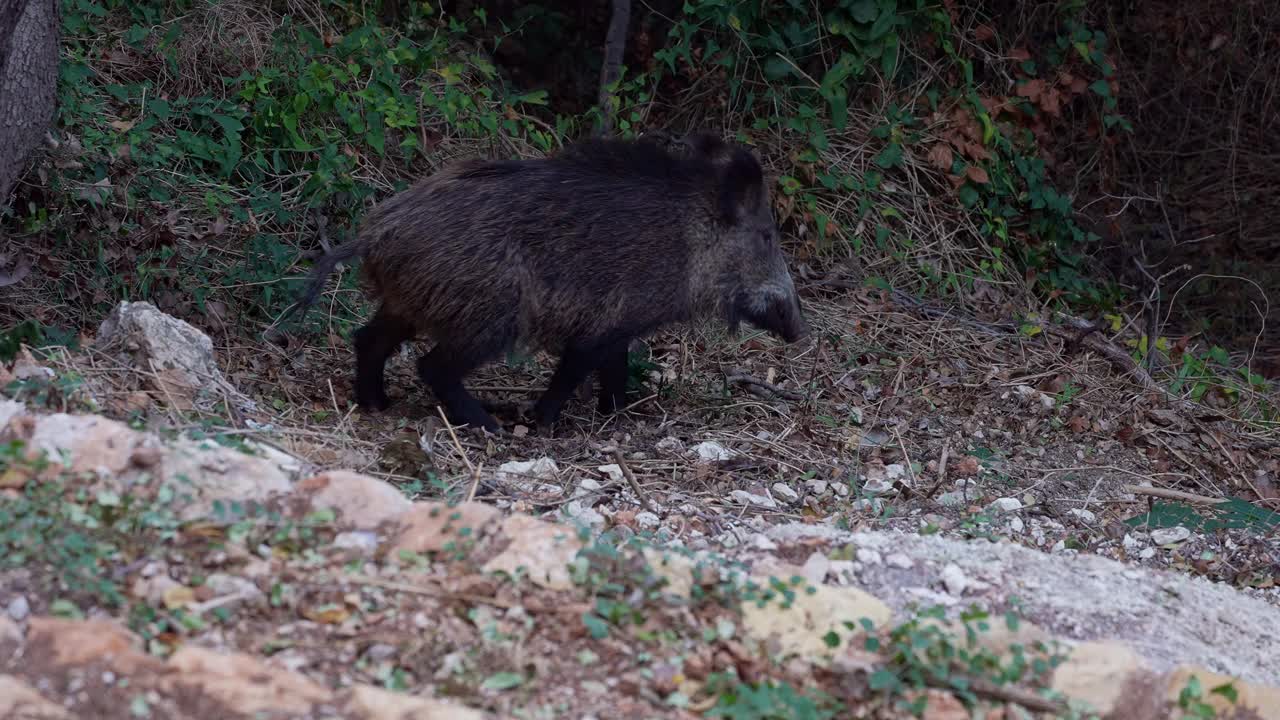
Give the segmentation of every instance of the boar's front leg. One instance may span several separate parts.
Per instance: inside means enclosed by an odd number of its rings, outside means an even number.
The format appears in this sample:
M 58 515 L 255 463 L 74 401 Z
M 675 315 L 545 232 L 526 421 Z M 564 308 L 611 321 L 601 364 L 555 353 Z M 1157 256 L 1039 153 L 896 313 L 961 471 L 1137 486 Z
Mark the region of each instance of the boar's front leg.
M 420 377 L 433 391 L 454 423 L 484 428 L 495 434 L 499 432 L 499 425 L 475 397 L 466 390 L 462 381 L 466 374 L 486 360 L 486 357 L 476 358 L 440 344 L 418 360 L 418 372 Z
M 398 347 L 413 335 L 413 326 L 380 308 L 369 323 L 357 330 L 352 337 L 356 356 L 355 394 L 358 405 L 366 411 L 379 411 L 388 408 L 391 403 L 385 392 L 385 364 Z
M 607 374 L 616 373 L 618 353 L 622 354 L 622 368 L 625 373 L 625 357 L 628 340 L 606 342 L 578 343 L 569 346 L 564 351 L 547 389 L 534 406 L 534 419 L 537 425 L 547 427 L 553 425 L 558 418 L 564 405 L 579 385 L 594 371 L 601 369 Z

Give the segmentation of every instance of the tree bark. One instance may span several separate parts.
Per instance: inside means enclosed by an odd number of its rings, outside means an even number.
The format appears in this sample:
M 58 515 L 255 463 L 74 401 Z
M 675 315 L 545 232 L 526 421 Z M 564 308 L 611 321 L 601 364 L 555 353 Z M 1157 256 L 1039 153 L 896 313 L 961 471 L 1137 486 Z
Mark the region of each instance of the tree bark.
M 616 111 L 608 88 L 620 78 L 622 61 L 625 49 L 630 16 L 630 0 L 612 0 L 612 13 L 604 50 L 604 60 L 602 64 L 598 101 L 601 114 L 601 121 L 597 128 L 597 135 L 607 135 L 613 132 Z
M 0 0 L 0 209 L 8 204 L 14 186 L 33 150 L 39 147 L 46 131 L 53 119 L 55 110 L 59 47 L 57 0 Z

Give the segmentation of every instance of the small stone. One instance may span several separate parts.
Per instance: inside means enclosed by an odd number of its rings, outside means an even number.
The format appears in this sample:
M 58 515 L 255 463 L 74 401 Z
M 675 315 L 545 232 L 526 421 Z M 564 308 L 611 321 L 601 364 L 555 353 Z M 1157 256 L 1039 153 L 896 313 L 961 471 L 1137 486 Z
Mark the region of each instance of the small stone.
M 882 556 L 878 551 L 868 548 L 858 548 L 855 552 L 855 558 L 865 565 L 880 565 L 882 562 Z
M 641 529 L 648 530 L 654 530 L 658 528 L 661 523 L 660 517 L 651 512 L 645 511 L 636 514 L 635 519 L 636 523 Z
M 1135 555 L 1141 550 L 1143 546 L 1141 542 L 1131 534 L 1126 534 L 1122 540 L 1122 545 L 1128 555 Z
M 1157 553 L 1156 548 L 1152 547 L 1146 547 L 1139 552 L 1138 557 L 1143 560 L 1148 560 L 1154 557 Z
M 1191 537 L 1192 533 L 1189 529 L 1178 525 L 1177 527 L 1156 529 L 1151 531 L 1150 536 L 1153 543 L 1160 546 L 1167 545 L 1184 541 Z
M 1067 510 L 1068 514 L 1075 517 L 1084 523 L 1089 524 L 1096 522 L 1096 515 L 1092 512 L 1088 510 L 1076 508 Z
M 559 469 L 554 460 L 548 457 L 544 457 L 529 461 L 509 461 L 499 466 L 497 472 L 498 480 L 514 484 L 527 483 L 532 479 L 547 480 L 554 480 L 558 477 Z
M 887 480 L 869 480 L 864 484 L 862 489 L 866 494 L 874 496 L 880 496 L 889 494 L 894 491 L 894 482 Z
M 607 523 L 607 519 L 599 512 L 593 508 L 586 502 L 578 500 L 574 500 L 566 504 L 564 511 L 566 515 L 575 520 L 590 527 L 601 527 Z M 650 515 L 653 513 L 641 513 Z
M 705 441 L 695 446 L 692 450 L 695 455 L 703 462 L 714 462 L 728 460 L 736 454 L 733 451 L 714 441 Z
M 937 497 L 935 502 L 944 507 L 957 507 L 962 506 L 967 502 L 964 491 L 952 491 L 941 494 Z
M 806 481 L 806 485 L 813 494 L 820 496 L 826 494 L 830 488 L 830 481 L 815 478 Z
M 368 648 L 365 652 L 365 657 L 372 662 L 381 662 L 389 659 L 395 656 L 397 652 L 396 647 L 392 645 L 384 643 L 375 643 Z
M 904 478 L 906 474 L 905 466 L 899 463 L 895 463 L 885 466 L 885 478 L 890 481 L 896 480 L 900 478 Z
M 366 555 L 370 555 L 377 551 L 378 543 L 378 537 L 376 533 L 369 531 L 352 531 L 337 534 L 332 542 L 334 548 L 353 550 Z
M 1058 540 L 1052 547 L 1050 551 L 1052 553 L 1059 553 L 1063 551 L 1066 547 L 1065 540 Z
M 27 618 L 30 612 L 30 604 L 24 595 L 18 595 L 9 602 L 6 609 L 7 614 L 15 621 L 22 621 Z
M 824 553 L 816 552 L 810 555 L 802 567 L 802 576 L 812 584 L 819 584 L 823 583 L 832 563 Z
M 883 502 L 881 498 L 876 497 L 874 498 L 864 498 L 857 500 L 854 506 L 855 510 L 871 514 L 880 514 L 883 510 Z
M 1010 497 L 1002 497 L 992 502 L 988 507 L 991 509 L 1006 513 L 1016 511 L 1022 509 L 1022 504 L 1019 499 Z
M 913 562 L 908 556 L 902 553 L 894 553 L 887 556 L 885 560 L 888 565 L 901 569 L 909 569 L 913 567 Z
M 836 495 L 842 498 L 847 497 L 850 493 L 850 489 L 847 483 L 843 482 L 837 482 L 830 485 Z
M 787 502 L 794 503 L 800 499 L 800 495 L 793 489 L 789 486 L 781 482 L 777 482 L 771 486 L 771 490 L 774 495 Z
M 671 456 L 678 455 L 682 453 L 684 449 L 684 445 L 682 441 L 672 436 L 668 436 L 657 442 L 654 449 L 663 454 Z M 622 474 L 620 468 L 618 473 Z
M 620 483 L 625 481 L 625 476 L 620 466 L 616 464 L 607 464 L 596 467 L 600 473 L 608 477 L 610 481 Z M 584 479 L 579 485 L 585 485 L 589 480 L 593 483 L 597 484 L 597 489 L 599 489 L 599 484 L 594 479 Z
M 229 606 L 243 602 L 255 602 L 264 598 L 265 594 L 258 587 L 255 583 L 242 577 L 221 573 L 216 573 L 208 576 L 204 586 L 214 593 L 214 600 L 221 607 Z M 237 603 L 227 603 L 225 598 L 232 597 L 239 598 Z
M 949 594 L 956 596 L 960 596 L 969 586 L 970 582 L 958 565 L 951 563 L 945 566 L 941 574 L 942 581 Z
M 592 478 L 583 478 L 579 483 L 575 491 L 575 497 L 581 498 L 586 497 L 592 502 L 597 501 L 592 496 L 600 491 L 603 487 L 600 482 Z M 602 466 L 599 470 L 605 472 L 604 468 L 617 468 L 618 466 L 614 465 L 612 466 Z M 623 479 L 619 468 L 618 475 L 619 480 Z M 612 473 L 608 473 L 612 479 Z
M 742 490 L 734 490 L 729 494 L 733 499 L 743 504 L 754 504 L 766 507 L 773 508 L 777 506 L 776 502 L 771 498 L 764 496 L 758 495 Z
M 776 550 L 778 546 L 775 542 L 763 534 L 755 534 L 752 539 L 752 547 L 761 550 L 767 551 Z
M 1022 534 L 1025 528 L 1023 520 L 1016 516 L 1014 516 L 1009 519 L 1008 526 L 1011 532 Z

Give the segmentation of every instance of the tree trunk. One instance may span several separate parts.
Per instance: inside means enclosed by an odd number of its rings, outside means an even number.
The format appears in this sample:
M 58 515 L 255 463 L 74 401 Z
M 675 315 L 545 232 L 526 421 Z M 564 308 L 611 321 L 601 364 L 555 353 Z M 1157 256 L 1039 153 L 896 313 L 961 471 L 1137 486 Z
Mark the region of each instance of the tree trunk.
M 59 49 L 57 0 L 0 0 L 0 208 L 7 206 L 14 186 L 33 150 L 39 147 L 46 131 L 54 117 Z
M 622 59 L 625 51 L 630 14 L 630 0 L 612 0 L 612 13 L 604 49 L 604 58 L 601 69 L 598 98 L 598 103 L 602 117 L 596 131 L 601 136 L 612 134 L 615 126 L 615 116 L 617 109 L 614 105 L 609 86 L 617 82 L 621 74 Z

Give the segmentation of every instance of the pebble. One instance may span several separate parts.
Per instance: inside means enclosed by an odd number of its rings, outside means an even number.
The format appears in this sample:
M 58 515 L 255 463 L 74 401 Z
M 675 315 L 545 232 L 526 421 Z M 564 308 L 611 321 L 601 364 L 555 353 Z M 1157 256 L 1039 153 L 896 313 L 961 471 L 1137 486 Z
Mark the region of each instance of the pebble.
M 1008 523 L 1010 531 L 1016 533 L 1022 533 L 1025 528 L 1023 520 L 1016 516 L 1010 518 Z
M 850 494 L 850 489 L 847 483 L 842 482 L 832 483 L 832 488 L 836 495 L 842 498 L 846 497 Z
M 677 438 L 673 436 L 668 436 L 657 442 L 655 448 L 658 452 L 669 455 L 677 455 L 683 452 L 684 446 L 682 442 Z M 618 473 L 621 474 L 620 468 Z
M 723 461 L 732 458 L 735 453 L 717 442 L 713 441 L 704 441 L 696 446 L 692 449 L 695 455 L 701 460 L 707 462 Z
M 1019 499 L 1011 497 L 1002 497 L 989 504 L 988 508 L 1002 512 L 1013 512 L 1022 509 L 1022 503 Z
M 19 622 L 25 619 L 30 613 L 30 604 L 24 595 L 18 595 L 8 603 L 6 610 L 10 618 Z
M 366 658 L 373 662 L 381 662 L 389 659 L 396 655 L 397 650 L 395 646 L 384 643 L 375 643 L 368 648 L 365 653 Z
M 1143 546 L 1140 540 L 1134 537 L 1130 534 L 1126 534 L 1122 541 L 1122 545 L 1128 555 L 1135 555 L 1140 551 Z
M 883 509 L 883 501 L 878 498 L 867 498 L 859 499 L 855 504 L 855 509 L 859 511 L 871 514 L 880 514 Z
M 800 497 L 799 493 L 789 486 L 781 482 L 777 482 L 771 486 L 771 490 L 774 495 L 787 502 L 793 503 L 798 501 Z
M 806 485 L 813 494 L 821 496 L 827 493 L 830 488 L 830 482 L 826 480 L 814 478 L 806 481 Z
M 887 480 L 868 480 L 863 486 L 863 491 L 867 494 L 873 496 L 878 496 L 890 494 L 894 491 L 894 482 Z
M 822 584 L 831 566 L 831 562 L 824 553 L 816 552 L 809 556 L 802 568 L 802 575 L 812 584 Z
M 778 505 L 773 499 L 766 496 L 757 495 L 743 490 L 733 490 L 730 494 L 733 499 L 743 504 L 754 504 L 766 507 L 773 508 Z
M 337 534 L 332 543 L 335 548 L 356 550 L 366 554 L 373 554 L 378 548 L 378 537 L 376 533 L 367 531 L 351 531 Z
M 573 500 L 565 505 L 564 511 L 569 517 L 590 527 L 596 527 L 603 526 L 607 521 L 605 517 L 599 512 L 592 508 L 589 501 L 581 500 Z M 652 513 L 640 513 L 643 514 L 652 515 Z
M 1076 508 L 1068 509 L 1068 514 L 1075 517 L 1086 524 L 1090 524 L 1096 522 L 1096 515 L 1092 512 L 1088 510 Z
M 895 463 L 885 466 L 885 476 L 889 481 L 905 477 L 906 473 L 905 466 L 899 463 Z
M 1164 545 L 1181 542 L 1191 537 L 1192 533 L 1189 529 L 1178 525 L 1177 527 L 1156 529 L 1151 531 L 1150 536 L 1153 543 L 1157 545 Z
M 951 595 L 958 596 L 962 595 L 969 585 L 969 580 L 961 569 L 956 564 L 952 563 L 945 566 L 941 574 L 943 584 Z
M 950 491 L 937 496 L 936 501 L 939 505 L 946 507 L 958 507 L 963 505 L 967 502 L 964 491 Z
M 752 547 L 761 550 L 769 551 L 778 549 L 778 544 L 762 533 L 753 535 L 752 540 Z
M 1146 547 L 1139 552 L 1138 557 L 1143 560 L 1148 560 L 1152 558 L 1156 555 L 1157 551 L 1155 547 Z
M 881 554 L 877 551 L 869 548 L 858 548 L 855 552 L 855 558 L 861 563 L 865 565 L 879 565 L 883 562 Z
M 661 523 L 659 516 L 651 512 L 645 511 L 638 513 L 635 517 L 635 522 L 641 529 L 648 530 L 655 530 Z
M 902 553 L 893 553 L 884 558 L 888 565 L 901 569 L 909 569 L 913 567 L 913 562 L 908 556 Z

